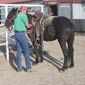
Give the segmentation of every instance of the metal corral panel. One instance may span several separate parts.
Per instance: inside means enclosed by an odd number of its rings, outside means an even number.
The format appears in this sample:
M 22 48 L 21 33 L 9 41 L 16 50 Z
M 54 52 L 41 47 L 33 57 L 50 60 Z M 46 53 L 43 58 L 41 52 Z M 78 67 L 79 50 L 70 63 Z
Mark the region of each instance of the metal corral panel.
M 85 20 L 83 19 L 84 20 L 80 19 L 76 19 L 76 21 L 74 18 L 73 22 L 75 27 L 75 31 L 80 32 L 85 32 Z
M 80 4 L 73 4 L 73 19 L 85 19 L 85 8 L 81 6 L 83 5 Z
M 67 17 L 71 19 L 72 18 L 71 11 L 71 4 L 59 4 L 58 7 L 58 16 L 63 16 Z

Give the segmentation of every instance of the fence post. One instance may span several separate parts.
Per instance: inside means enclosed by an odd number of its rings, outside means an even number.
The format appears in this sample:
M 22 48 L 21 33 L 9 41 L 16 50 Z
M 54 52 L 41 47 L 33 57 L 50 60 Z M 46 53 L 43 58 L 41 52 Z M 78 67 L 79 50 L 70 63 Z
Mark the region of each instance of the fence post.
M 6 31 L 6 58 L 8 62 L 9 60 L 9 51 L 8 40 L 8 31 Z

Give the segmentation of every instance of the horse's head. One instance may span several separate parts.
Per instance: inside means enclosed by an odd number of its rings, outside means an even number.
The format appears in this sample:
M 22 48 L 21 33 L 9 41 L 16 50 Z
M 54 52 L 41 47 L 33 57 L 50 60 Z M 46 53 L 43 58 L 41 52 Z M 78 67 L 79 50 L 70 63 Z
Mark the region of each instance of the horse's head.
M 12 9 L 9 13 L 7 17 L 5 22 L 5 26 L 9 29 L 12 25 L 15 18 L 18 12 L 18 8 L 12 8 Z

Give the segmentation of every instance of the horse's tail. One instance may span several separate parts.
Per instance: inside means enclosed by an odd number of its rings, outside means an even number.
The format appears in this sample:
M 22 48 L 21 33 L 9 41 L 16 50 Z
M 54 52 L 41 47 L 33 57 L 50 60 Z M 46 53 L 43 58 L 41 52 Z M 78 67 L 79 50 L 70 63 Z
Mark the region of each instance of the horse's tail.
M 73 23 L 70 24 L 72 24 L 71 27 L 71 33 L 68 40 L 69 42 L 69 43 L 73 44 L 74 42 L 75 32 L 75 28 Z

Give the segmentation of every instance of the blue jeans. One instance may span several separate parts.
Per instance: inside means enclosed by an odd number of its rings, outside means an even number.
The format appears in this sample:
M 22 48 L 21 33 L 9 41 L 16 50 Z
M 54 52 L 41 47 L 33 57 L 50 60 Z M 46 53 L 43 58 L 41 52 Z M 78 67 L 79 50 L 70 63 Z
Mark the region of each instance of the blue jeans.
M 16 46 L 17 51 L 16 54 L 16 61 L 18 69 L 22 69 L 21 60 L 21 55 L 23 51 L 25 57 L 26 69 L 30 69 L 31 68 L 30 55 L 30 50 L 27 40 L 27 38 L 24 32 L 15 32 Z

